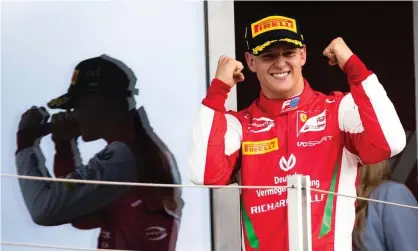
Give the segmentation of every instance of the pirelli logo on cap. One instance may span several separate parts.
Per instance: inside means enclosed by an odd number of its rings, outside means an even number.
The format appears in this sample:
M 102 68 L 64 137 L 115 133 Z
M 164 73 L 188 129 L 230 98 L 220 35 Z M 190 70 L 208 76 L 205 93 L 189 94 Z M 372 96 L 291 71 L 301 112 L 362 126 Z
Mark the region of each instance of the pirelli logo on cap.
M 252 155 L 265 154 L 279 149 L 278 138 L 262 141 L 258 141 L 252 142 L 254 141 L 243 141 L 242 144 L 242 154 L 245 155 Z
M 76 82 L 78 78 L 79 72 L 79 70 L 74 70 L 71 81 L 71 85 L 75 85 Z
M 295 33 L 297 33 L 296 21 L 294 19 L 282 16 L 269 16 L 251 24 L 251 28 L 252 36 L 253 38 L 265 32 L 267 32 L 273 30 L 278 30 L 282 29 L 291 31 Z

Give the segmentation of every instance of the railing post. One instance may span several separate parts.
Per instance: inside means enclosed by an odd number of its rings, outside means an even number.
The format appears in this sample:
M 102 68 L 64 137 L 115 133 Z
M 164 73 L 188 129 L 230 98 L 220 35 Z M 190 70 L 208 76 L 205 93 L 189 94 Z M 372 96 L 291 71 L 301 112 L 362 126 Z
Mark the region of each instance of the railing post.
M 288 204 L 288 222 L 289 244 L 289 251 L 312 251 L 311 209 L 311 205 L 310 200 L 311 200 L 310 189 L 310 177 L 301 175 L 293 175 L 288 177 L 287 184 L 289 186 L 287 198 Z

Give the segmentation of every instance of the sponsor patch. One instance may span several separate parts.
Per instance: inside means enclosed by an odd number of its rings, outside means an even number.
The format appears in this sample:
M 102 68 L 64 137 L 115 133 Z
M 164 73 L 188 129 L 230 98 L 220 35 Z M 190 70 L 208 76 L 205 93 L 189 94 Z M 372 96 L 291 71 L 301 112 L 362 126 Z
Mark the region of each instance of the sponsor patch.
M 297 127 L 297 131 L 296 132 L 298 137 L 301 133 L 319 131 L 323 131 L 326 127 L 326 109 L 319 114 L 314 116 L 308 116 L 306 112 L 304 112 L 298 111 Z M 303 119 L 307 119 L 304 122 Z
M 282 113 L 285 112 L 297 109 L 300 100 L 300 96 L 284 101 L 282 105 L 282 109 L 281 111 Z
M 300 120 L 304 123 L 306 122 L 307 118 L 308 118 L 306 113 L 300 113 L 299 116 Z
M 76 82 L 78 78 L 79 72 L 79 70 L 74 70 L 73 75 L 71 81 L 71 85 L 75 85 Z
M 281 157 L 279 162 L 279 166 L 282 170 L 287 172 L 288 171 L 294 168 L 296 164 L 296 158 L 294 154 L 292 153 L 287 160 L 284 156 Z
M 245 155 L 252 155 L 265 154 L 279 149 L 279 143 L 277 137 L 273 139 L 262 141 L 254 141 L 256 142 L 250 141 L 246 141 L 242 142 L 242 154 Z
M 251 24 L 251 33 L 253 38 L 259 35 L 272 30 L 288 30 L 297 33 L 296 21 L 294 19 L 282 16 L 269 16 Z
M 274 120 L 264 117 L 259 117 L 261 118 L 256 118 L 252 119 L 251 124 L 248 125 L 248 131 L 255 133 L 265 132 L 271 130 L 275 125 Z
M 165 228 L 158 226 L 152 226 L 145 229 L 145 237 L 149 240 L 153 241 L 157 241 L 162 240 L 168 236 L 167 230 Z

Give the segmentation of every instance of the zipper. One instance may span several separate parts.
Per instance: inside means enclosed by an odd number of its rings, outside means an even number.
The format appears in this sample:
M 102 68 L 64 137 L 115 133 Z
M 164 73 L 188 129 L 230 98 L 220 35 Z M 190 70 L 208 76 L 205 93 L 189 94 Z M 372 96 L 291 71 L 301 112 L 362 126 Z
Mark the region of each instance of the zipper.
M 289 123 L 289 113 L 290 112 L 286 113 L 286 121 L 287 119 L 286 124 L 287 124 L 286 137 L 286 158 L 288 161 L 289 157 L 289 137 L 290 133 L 289 132 L 290 128 Z

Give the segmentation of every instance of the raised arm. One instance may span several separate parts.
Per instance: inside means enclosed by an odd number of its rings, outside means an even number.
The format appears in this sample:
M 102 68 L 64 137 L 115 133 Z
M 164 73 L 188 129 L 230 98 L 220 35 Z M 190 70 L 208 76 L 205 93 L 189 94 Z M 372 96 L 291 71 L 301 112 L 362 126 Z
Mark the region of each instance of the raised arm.
M 218 64 L 218 68 L 216 76 L 208 90 L 207 95 L 201 105 L 197 120 L 193 126 L 192 137 L 192 143 L 189 158 L 189 177 L 193 183 L 197 184 L 216 185 L 225 185 L 230 183 L 232 173 L 239 155 L 239 151 L 241 147 L 242 131 L 242 125 L 233 112 L 226 112 L 225 103 L 228 94 L 232 86 L 238 82 L 243 80 L 242 69 L 242 64 L 230 58 L 221 57 Z
M 75 139 L 65 142 L 59 142 L 55 143 L 55 148 L 56 152 L 54 156 L 54 166 L 53 170 L 56 177 L 64 177 L 73 172 L 80 166 L 82 165 L 80 157 L 78 150 L 77 143 Z
M 99 209 L 109 204 L 128 191 L 130 187 L 121 186 L 55 182 L 30 180 L 20 179 L 19 182 L 24 200 L 27 207 L 34 222 L 38 224 L 47 226 L 58 225 L 69 223 L 73 220 L 86 215 Z M 114 181 L 135 182 L 137 179 L 135 158 L 130 149 L 126 144 L 119 142 L 114 142 L 89 161 L 88 165 L 80 167 L 74 172 L 68 175 L 67 178 L 73 179 L 105 181 Z M 42 177 L 51 177 L 47 169 L 44 164 L 42 153 L 39 147 L 34 146 L 23 149 L 16 154 L 16 164 L 18 175 L 24 175 Z
M 331 64 L 338 63 L 347 75 L 351 93 L 343 97 L 339 105 L 338 117 L 340 130 L 345 134 L 345 145 L 349 151 L 357 155 L 363 164 L 373 164 L 387 159 L 399 153 L 404 149 L 406 142 L 406 135 L 395 109 L 386 92 L 375 74 L 367 69 L 363 62 L 355 55 L 351 51 L 341 38 L 336 38 L 325 51 L 324 54 L 330 58 Z
M 55 141 L 55 148 L 56 152 L 54 158 L 54 172 L 55 176 L 61 178 L 71 176 L 72 173 L 75 172 L 78 167 L 82 167 L 82 164 L 80 156 L 77 145 L 77 139 L 73 139 L 69 141 Z M 102 222 L 101 217 L 99 212 L 93 212 L 90 214 L 76 219 L 71 221 L 71 225 L 76 228 L 81 229 L 92 229 L 100 227 Z
M 79 126 L 75 118 L 74 113 L 70 111 L 54 113 L 51 118 L 52 130 L 52 136 L 51 138 L 54 143 L 56 152 L 54 158 L 54 166 L 53 170 L 56 177 L 64 177 L 73 172 L 80 166 L 82 165 L 81 157 L 78 148 L 77 140 L 81 133 L 80 132 Z

